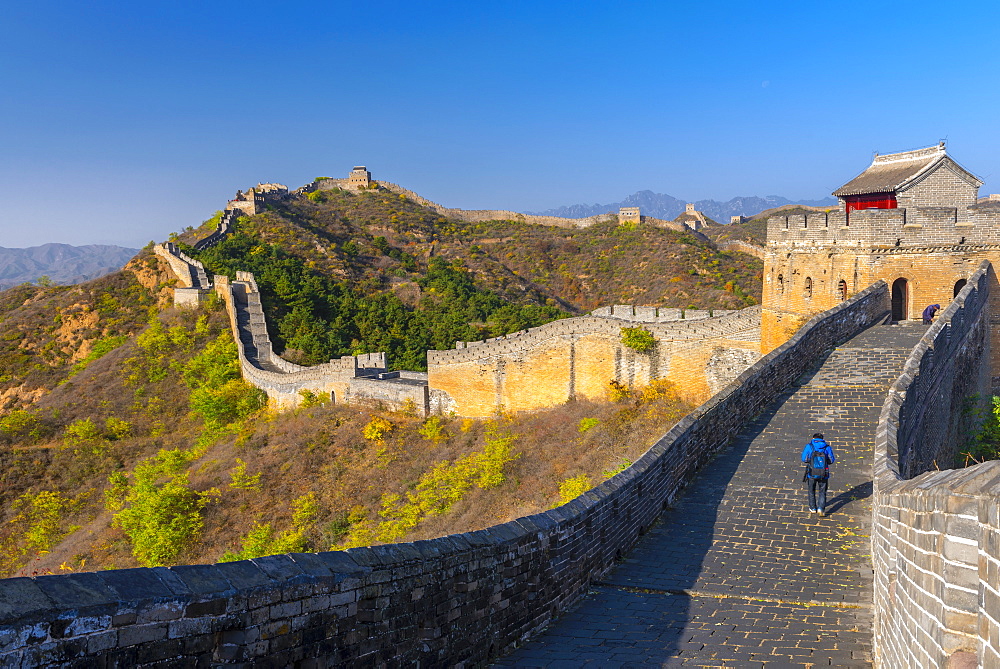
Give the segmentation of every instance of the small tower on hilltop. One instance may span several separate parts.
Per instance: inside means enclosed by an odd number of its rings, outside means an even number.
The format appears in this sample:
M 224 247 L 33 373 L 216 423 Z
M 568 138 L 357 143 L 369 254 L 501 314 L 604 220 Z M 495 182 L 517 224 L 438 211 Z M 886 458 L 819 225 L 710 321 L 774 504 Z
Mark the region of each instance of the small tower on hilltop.
M 355 166 L 350 173 L 347 180 L 346 188 L 353 190 L 358 190 L 370 188 L 372 182 L 371 173 L 367 170 L 365 166 Z
M 633 223 L 638 225 L 641 221 L 640 207 L 621 207 L 619 210 L 619 224 Z
M 695 203 L 687 203 L 685 206 L 685 212 L 676 219 L 684 223 L 694 230 L 700 230 L 707 225 L 707 220 L 703 213 L 695 209 Z

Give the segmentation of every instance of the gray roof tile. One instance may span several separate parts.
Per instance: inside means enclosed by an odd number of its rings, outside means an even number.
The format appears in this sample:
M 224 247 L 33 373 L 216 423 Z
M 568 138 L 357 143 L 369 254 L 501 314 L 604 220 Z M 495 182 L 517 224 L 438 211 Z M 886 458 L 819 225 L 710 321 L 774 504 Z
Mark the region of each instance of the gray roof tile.
M 946 161 L 972 181 L 981 186 L 981 181 L 947 156 L 943 143 L 938 145 L 917 150 L 885 155 L 876 155 L 871 165 L 859 175 L 835 191 L 832 194 L 839 197 L 854 195 L 896 192 L 905 189 Z

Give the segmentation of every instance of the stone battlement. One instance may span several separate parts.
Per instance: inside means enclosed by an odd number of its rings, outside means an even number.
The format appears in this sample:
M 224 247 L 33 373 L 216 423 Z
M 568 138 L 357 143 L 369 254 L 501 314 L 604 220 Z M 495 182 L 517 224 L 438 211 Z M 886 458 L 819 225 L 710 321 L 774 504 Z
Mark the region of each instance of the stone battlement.
M 225 209 L 218 226 L 209 236 L 195 243 L 194 246 L 195 250 L 202 250 L 213 247 L 225 238 L 231 231 L 239 215 L 244 212 L 238 209 Z
M 770 217 L 768 221 L 768 248 L 790 246 L 936 246 L 948 244 L 1000 244 L 1000 207 L 989 203 L 962 208 L 954 207 L 928 207 L 860 210 L 850 212 L 850 217 L 844 210 Z
M 285 185 L 273 183 L 259 183 L 245 192 L 238 190 L 236 196 L 227 203 L 226 210 L 240 210 L 246 215 L 254 215 L 264 210 L 269 202 L 277 202 L 288 196 L 288 190 Z
M 181 285 L 174 288 L 174 306 L 189 308 L 197 308 L 210 292 L 212 287 L 201 262 L 191 258 L 179 250 L 177 246 L 171 242 L 167 242 L 153 246 L 154 254 L 165 260 Z
M 669 308 L 660 308 L 645 306 L 621 305 L 613 305 L 593 310 L 590 315 L 600 317 L 611 318 L 640 323 L 670 322 L 681 320 L 698 320 L 706 318 L 724 316 L 735 312 L 737 310 L 704 310 Z
M 388 373 L 387 355 L 383 352 L 341 357 L 319 365 L 305 367 L 287 361 L 275 354 L 267 330 L 258 288 L 252 274 L 248 272 L 237 272 L 235 282 L 221 276 L 216 277 L 217 290 L 224 300 L 237 346 L 242 375 L 247 382 L 266 392 L 270 400 L 280 407 L 296 406 L 302 400 L 301 391 L 308 391 L 343 403 L 377 402 L 397 411 L 410 403 L 425 416 L 430 410 L 430 395 L 426 381 L 413 374 Z
M 759 358 L 760 308 L 754 307 L 712 318 L 641 323 L 654 336 L 655 344 L 650 351 L 638 352 L 622 344 L 622 329 L 641 321 L 592 315 L 555 321 L 535 328 L 479 342 L 458 342 L 454 350 L 427 352 L 429 386 L 445 399 L 444 408 L 464 416 L 489 416 L 499 409 L 519 411 L 549 407 L 579 398 L 605 399 L 611 381 L 630 387 L 642 386 L 660 378 L 673 381 L 684 398 L 697 404 L 718 391 Z

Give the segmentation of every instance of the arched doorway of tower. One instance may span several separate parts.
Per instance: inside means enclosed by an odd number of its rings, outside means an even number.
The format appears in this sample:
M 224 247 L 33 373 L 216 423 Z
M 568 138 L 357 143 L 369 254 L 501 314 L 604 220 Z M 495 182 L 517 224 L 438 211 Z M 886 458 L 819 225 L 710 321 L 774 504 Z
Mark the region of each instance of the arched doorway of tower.
M 957 281 L 954 286 L 953 291 L 953 297 L 957 296 L 958 294 L 967 283 L 967 280 L 963 278 Z
M 893 321 L 900 321 L 908 319 L 908 281 L 904 278 L 898 278 L 892 283 L 891 294 L 891 317 Z

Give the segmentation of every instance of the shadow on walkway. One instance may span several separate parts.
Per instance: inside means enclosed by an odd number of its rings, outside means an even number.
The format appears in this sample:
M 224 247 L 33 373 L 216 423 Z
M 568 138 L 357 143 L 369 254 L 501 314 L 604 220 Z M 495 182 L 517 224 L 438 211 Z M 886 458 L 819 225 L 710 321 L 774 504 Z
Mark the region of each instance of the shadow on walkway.
M 697 476 L 624 561 L 595 586 L 583 603 L 552 624 L 545 633 L 500 662 L 498 666 L 767 666 L 831 665 L 845 667 L 870 667 L 870 599 L 871 569 L 867 551 L 868 499 L 871 495 L 870 460 L 878 414 L 889 382 L 895 377 L 923 330 L 885 330 L 890 326 L 875 326 L 829 354 L 753 421 Z M 823 431 L 837 452 L 826 519 L 807 512 L 801 450 L 814 431 Z

